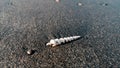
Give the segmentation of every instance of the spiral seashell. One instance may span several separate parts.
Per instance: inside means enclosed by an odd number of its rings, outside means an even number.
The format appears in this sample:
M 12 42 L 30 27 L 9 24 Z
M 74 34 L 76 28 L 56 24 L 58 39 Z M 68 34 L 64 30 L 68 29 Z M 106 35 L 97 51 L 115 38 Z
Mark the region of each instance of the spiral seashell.
M 53 46 L 52 47 L 59 45 L 63 43 L 69 42 L 73 40 L 75 40 L 81 37 L 79 36 L 73 36 L 69 37 L 66 37 L 58 39 L 51 39 L 50 42 L 49 42 L 45 45 L 49 46 Z

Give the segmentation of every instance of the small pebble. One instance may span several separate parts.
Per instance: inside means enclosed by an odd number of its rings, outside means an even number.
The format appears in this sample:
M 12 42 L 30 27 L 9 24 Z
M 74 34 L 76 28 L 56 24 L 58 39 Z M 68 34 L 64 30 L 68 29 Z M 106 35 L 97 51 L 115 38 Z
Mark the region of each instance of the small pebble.
M 57 2 L 59 2 L 59 0 L 54 0 Z
M 82 3 L 78 3 L 78 6 L 82 6 Z
M 27 51 L 28 56 L 29 55 L 32 55 L 34 52 L 34 50 L 31 50 L 31 49 Z
M 102 3 L 104 4 L 100 4 L 103 6 L 108 6 L 108 3 Z

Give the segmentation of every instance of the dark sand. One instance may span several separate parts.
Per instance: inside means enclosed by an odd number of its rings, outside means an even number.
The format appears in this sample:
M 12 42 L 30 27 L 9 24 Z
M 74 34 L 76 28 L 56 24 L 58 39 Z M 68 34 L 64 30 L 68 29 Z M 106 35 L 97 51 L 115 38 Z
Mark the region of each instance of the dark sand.
M 61 0 L 58 3 L 53 0 L 0 0 L 0 68 L 120 68 L 120 0 Z M 73 36 L 74 35 L 79 35 L 84 37 L 80 39 L 73 42 L 62 45 L 53 48 L 45 45 L 50 39 L 55 38 L 65 37 L 69 36 Z M 27 53 L 26 53 L 28 49 L 32 49 L 36 51 L 31 55 L 27 55 Z M 79 2 L 83 4 L 80 6 L 78 5 Z

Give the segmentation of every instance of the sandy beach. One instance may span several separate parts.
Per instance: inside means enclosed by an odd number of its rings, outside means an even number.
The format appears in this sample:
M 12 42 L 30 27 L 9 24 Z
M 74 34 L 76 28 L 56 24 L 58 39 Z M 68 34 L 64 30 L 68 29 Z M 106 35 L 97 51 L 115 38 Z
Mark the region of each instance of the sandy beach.
M 120 6 L 120 1 L 118 0 L 99 0 L 101 1 L 95 0 L 0 0 L 0 68 L 120 68 Z M 81 36 L 82 38 L 72 42 L 64 44 L 54 47 L 46 46 L 46 43 L 50 41 L 50 39 L 68 37 L 71 36 Z M 28 52 L 26 51 L 31 50 L 35 52 Z

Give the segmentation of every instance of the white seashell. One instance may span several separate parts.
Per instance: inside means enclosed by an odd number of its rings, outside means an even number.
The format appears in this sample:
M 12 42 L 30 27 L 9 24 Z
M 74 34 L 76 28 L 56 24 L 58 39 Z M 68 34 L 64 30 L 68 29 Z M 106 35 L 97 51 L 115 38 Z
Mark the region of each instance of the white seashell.
M 79 36 L 73 36 L 69 37 L 66 37 L 58 39 L 51 39 L 50 42 L 49 42 L 45 45 L 49 46 L 47 45 L 52 46 L 54 46 L 52 47 L 59 45 L 63 43 L 69 42 L 73 40 L 75 40 L 81 37 Z

